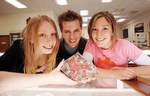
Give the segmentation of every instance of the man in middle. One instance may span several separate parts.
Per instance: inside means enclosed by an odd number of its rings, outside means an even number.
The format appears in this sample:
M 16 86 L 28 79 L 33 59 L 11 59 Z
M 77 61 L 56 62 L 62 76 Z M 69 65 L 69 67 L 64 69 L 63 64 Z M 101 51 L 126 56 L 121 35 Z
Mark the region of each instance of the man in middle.
M 62 59 L 66 59 L 68 58 L 77 52 L 81 53 L 79 54 L 83 54 L 83 53 L 87 40 L 81 36 L 82 32 L 82 17 L 77 13 L 71 10 L 69 10 L 63 13 L 58 16 L 58 21 L 60 29 L 62 34 L 62 38 L 60 44 L 59 50 L 57 54 L 56 64 L 57 62 L 56 67 L 59 64 Z

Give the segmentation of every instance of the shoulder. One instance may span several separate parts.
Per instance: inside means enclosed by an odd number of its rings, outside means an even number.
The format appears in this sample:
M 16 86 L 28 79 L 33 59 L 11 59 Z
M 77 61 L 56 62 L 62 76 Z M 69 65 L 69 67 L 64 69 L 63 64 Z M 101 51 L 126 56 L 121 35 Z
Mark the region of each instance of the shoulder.
M 125 47 L 136 46 L 134 44 L 129 41 L 125 39 L 118 39 L 115 45 L 117 48 L 117 46 L 120 47 Z
M 130 44 L 132 42 L 127 41 L 129 40 L 123 39 L 118 39 L 117 42 L 119 44 Z
M 16 40 L 15 40 L 12 45 L 14 47 L 22 47 L 22 40 L 20 39 Z
M 82 37 L 81 36 L 78 46 L 79 47 L 84 49 L 86 45 L 87 41 L 87 39 L 86 39 Z
M 87 43 L 87 39 L 82 37 L 81 36 L 80 42 L 85 43 Z
M 92 46 L 94 47 L 95 45 L 91 39 L 90 39 L 87 41 L 87 45 Z
M 85 51 L 90 51 L 88 50 L 93 51 L 97 48 L 96 47 L 95 45 L 91 39 L 90 38 L 87 42 L 85 49 Z
M 60 43 L 58 51 L 57 56 L 61 54 L 63 54 L 64 49 L 65 51 L 64 43 L 64 39 L 61 38 L 60 41 Z
M 64 40 L 65 39 L 61 38 L 60 41 L 59 49 L 63 47 L 64 45 Z

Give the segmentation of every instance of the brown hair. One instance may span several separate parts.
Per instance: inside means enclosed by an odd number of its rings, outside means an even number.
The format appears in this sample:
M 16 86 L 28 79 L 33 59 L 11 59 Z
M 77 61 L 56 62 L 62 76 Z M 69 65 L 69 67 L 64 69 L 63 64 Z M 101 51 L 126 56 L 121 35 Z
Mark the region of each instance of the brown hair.
M 43 22 L 47 22 L 51 24 L 55 28 L 56 32 L 57 32 L 56 26 L 54 22 L 50 17 L 43 15 L 41 16 L 39 16 L 31 18 L 29 23 L 27 25 L 23 31 L 23 40 L 24 56 L 25 56 L 24 63 L 24 69 L 25 73 L 35 73 L 35 71 L 38 65 L 36 63 L 38 62 L 34 61 L 35 60 L 35 56 L 36 56 L 34 51 L 38 44 L 38 30 L 40 26 Z M 47 72 L 51 71 L 54 66 L 55 66 L 56 58 L 57 51 L 59 46 L 59 42 L 58 33 L 57 33 L 56 40 L 56 44 L 52 53 L 45 56 L 47 61 L 45 62 L 49 65 L 48 66 L 45 71 L 46 72 Z M 34 43 L 31 43 L 31 41 L 32 39 Z
M 69 10 L 59 15 L 58 18 L 59 25 L 61 32 L 63 30 L 62 23 L 65 21 L 70 21 L 79 20 L 81 29 L 82 27 L 82 17 L 77 13 L 71 10 Z
M 31 18 L 32 17 L 28 17 L 26 20 L 26 24 L 28 24 Z
M 93 40 L 92 37 L 92 28 L 96 21 L 100 18 L 104 17 L 110 24 L 112 28 L 112 34 L 113 32 L 112 40 L 116 42 L 117 38 L 116 25 L 117 27 L 116 22 L 116 21 L 113 15 L 107 11 L 102 11 L 100 12 L 99 12 L 92 16 L 91 20 L 90 21 L 88 26 L 88 30 L 89 38 Z

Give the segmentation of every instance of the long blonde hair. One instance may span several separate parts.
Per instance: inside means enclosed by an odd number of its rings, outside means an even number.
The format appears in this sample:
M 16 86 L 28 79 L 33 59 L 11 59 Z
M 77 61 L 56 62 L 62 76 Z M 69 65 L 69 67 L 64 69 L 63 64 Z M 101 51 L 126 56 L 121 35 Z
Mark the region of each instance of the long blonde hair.
M 54 68 L 56 60 L 56 57 L 59 45 L 59 39 L 56 26 L 54 22 L 50 17 L 43 15 L 41 16 L 39 16 L 31 18 L 27 25 L 23 31 L 23 40 L 24 56 L 24 72 L 27 73 L 32 73 L 32 74 L 36 73 L 36 69 L 38 66 L 36 61 L 34 61 L 36 56 L 35 53 L 35 48 L 37 47 L 38 43 L 38 30 L 41 24 L 42 23 L 46 21 L 47 22 L 51 24 L 55 29 L 57 34 L 56 37 L 56 43 L 53 50 L 51 54 L 46 55 L 46 61 L 47 67 L 44 72 L 49 72 Z M 32 40 L 35 43 L 31 43 Z

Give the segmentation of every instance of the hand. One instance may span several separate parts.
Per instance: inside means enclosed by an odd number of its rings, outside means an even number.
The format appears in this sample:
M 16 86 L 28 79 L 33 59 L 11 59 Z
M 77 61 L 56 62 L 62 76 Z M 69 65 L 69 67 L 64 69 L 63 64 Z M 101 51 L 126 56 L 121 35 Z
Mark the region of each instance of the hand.
M 44 71 L 47 67 L 47 65 L 41 65 L 43 66 L 38 66 L 40 67 L 36 69 L 36 73 L 44 72 Z
M 136 67 L 130 67 L 134 70 L 135 70 L 137 76 L 140 77 L 147 77 L 148 76 L 149 78 L 150 74 L 150 66 L 138 66 Z
M 52 76 L 54 80 L 55 85 L 56 84 L 64 85 L 68 85 L 72 86 L 77 84 L 78 83 L 74 81 L 69 78 L 64 74 L 61 72 L 60 71 L 61 66 L 62 67 L 64 60 L 62 60 L 58 66 L 58 67 L 54 69 L 51 73 Z
M 111 70 L 111 74 L 117 79 L 126 80 L 132 79 L 136 77 L 136 72 L 132 69 L 128 67 L 116 67 Z
M 83 84 L 88 83 L 92 81 L 96 80 L 96 77 L 92 77 L 94 78 L 87 78 L 83 80 L 79 81 L 78 82 L 78 83 L 82 83 Z

